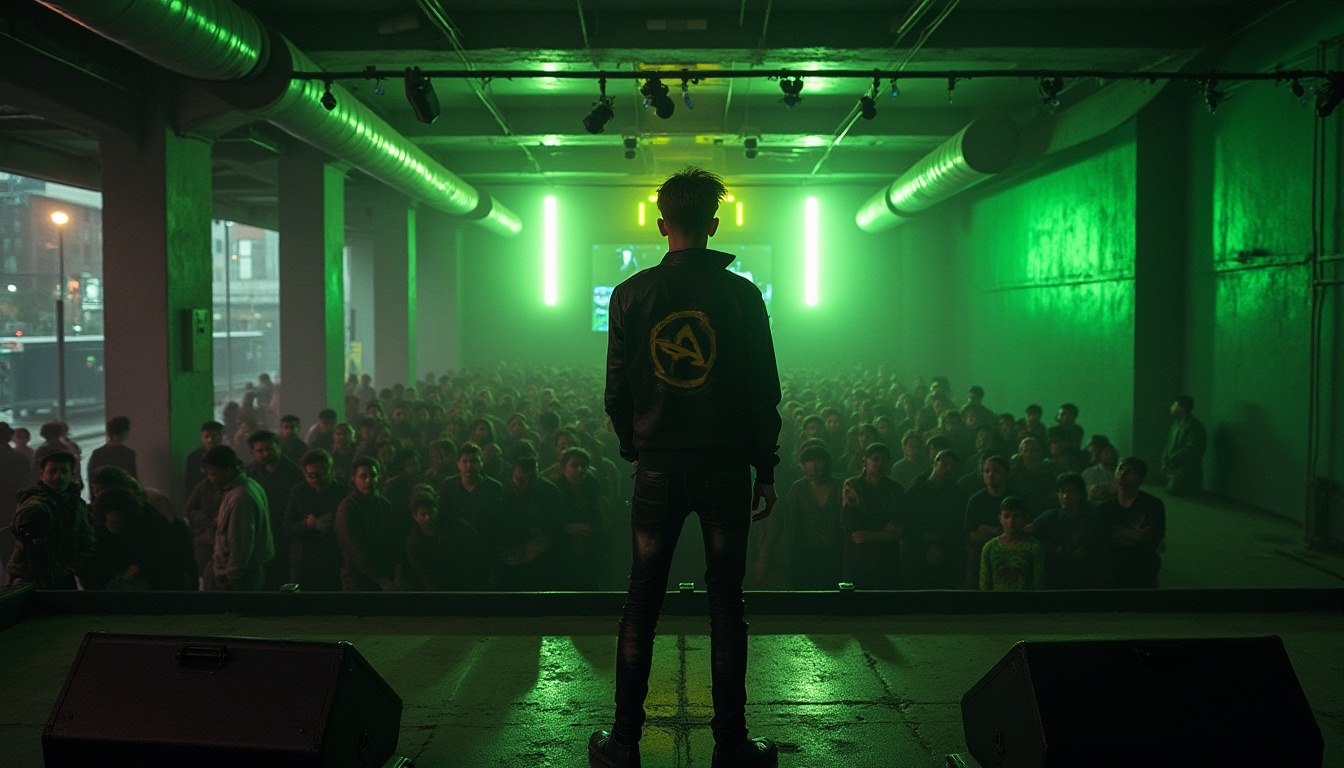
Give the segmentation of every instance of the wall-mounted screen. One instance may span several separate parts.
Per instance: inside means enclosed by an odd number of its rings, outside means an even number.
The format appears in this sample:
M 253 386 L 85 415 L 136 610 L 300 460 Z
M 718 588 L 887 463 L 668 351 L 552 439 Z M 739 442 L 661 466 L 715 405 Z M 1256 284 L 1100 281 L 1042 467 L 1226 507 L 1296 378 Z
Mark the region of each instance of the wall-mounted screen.
M 592 330 L 596 332 L 608 331 L 608 311 L 611 294 L 614 287 L 639 271 L 657 265 L 667 252 L 666 244 L 599 244 L 593 246 Z M 772 298 L 771 245 L 727 245 L 711 242 L 710 248 L 732 254 L 737 258 L 727 269 L 752 281 L 761 292 L 768 311 Z

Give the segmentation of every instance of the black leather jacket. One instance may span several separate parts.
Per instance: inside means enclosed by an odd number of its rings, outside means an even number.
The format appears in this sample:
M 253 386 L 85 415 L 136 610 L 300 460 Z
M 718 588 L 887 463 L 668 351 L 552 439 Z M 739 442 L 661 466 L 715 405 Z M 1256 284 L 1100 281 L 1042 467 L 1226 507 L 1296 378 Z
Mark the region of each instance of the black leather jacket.
M 669 252 L 658 266 L 637 273 L 613 290 L 609 308 L 609 334 L 605 404 L 626 461 L 638 461 L 641 470 L 698 473 L 755 467 L 757 483 L 772 484 L 778 459 L 780 384 L 768 318 L 760 291 L 748 280 L 725 269 L 735 258 L 729 253 L 697 248 Z

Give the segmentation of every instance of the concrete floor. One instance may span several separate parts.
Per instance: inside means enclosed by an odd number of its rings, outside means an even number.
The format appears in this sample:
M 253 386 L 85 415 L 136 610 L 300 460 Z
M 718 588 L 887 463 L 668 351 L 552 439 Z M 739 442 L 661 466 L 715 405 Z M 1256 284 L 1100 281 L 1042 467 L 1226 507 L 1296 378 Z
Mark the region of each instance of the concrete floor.
M 611 723 L 615 615 L 525 618 L 441 616 L 266 615 L 269 611 L 221 612 L 202 599 L 197 608 L 173 615 L 40 611 L 0 633 L 0 767 L 41 766 L 40 734 L 85 632 L 92 630 L 141 633 L 270 637 L 351 641 L 405 701 L 399 751 L 422 767 L 469 768 L 492 766 L 584 766 L 587 734 Z M 1280 635 L 1326 739 L 1325 766 L 1344 766 L 1344 615 L 1331 612 L 918 614 L 858 617 L 790 615 L 754 616 L 752 626 L 748 721 L 753 733 L 779 741 L 783 765 L 815 767 L 942 766 L 944 754 L 964 751 L 959 699 L 1017 640 L 1214 637 Z M 1277 587 L 1340 588 L 1340 560 L 1301 549 L 1295 527 L 1286 521 L 1212 501 L 1173 501 L 1163 586 L 1218 588 Z M 707 623 L 703 617 L 666 616 L 658 640 L 643 755 L 650 768 L 708 766 L 712 746 Z
M 123 632 L 280 637 L 352 641 L 404 700 L 400 752 L 422 766 L 586 766 L 585 739 L 592 729 L 610 726 L 613 671 L 613 621 L 589 618 L 512 619 L 308 617 L 276 618 L 229 615 L 190 616 L 56 616 L 32 618 L 4 632 L 0 672 L 0 762 L 11 768 L 41 766 L 40 734 L 84 632 L 92 628 Z M 1326 739 L 1326 765 L 1344 765 L 1344 620 L 1339 615 L 1315 614 L 1075 614 L 865 617 L 765 617 L 752 622 L 748 718 L 753 732 L 779 741 L 785 766 L 938 766 L 946 753 L 964 751 L 959 699 L 1018 639 L 1281 635 Z M 657 649 L 643 752 L 647 767 L 708 766 L 711 749 L 708 641 L 703 620 L 677 616 L 664 622 Z

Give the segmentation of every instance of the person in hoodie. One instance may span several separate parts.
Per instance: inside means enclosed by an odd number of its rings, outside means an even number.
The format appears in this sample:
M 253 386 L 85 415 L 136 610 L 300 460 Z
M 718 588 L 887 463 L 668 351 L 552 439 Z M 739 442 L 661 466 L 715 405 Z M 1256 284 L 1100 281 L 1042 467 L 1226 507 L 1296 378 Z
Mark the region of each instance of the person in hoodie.
M 16 541 L 7 567 L 12 585 L 33 584 L 42 589 L 76 589 L 76 571 L 96 552 L 96 538 L 87 508 L 81 496 L 81 486 L 72 481 L 78 462 L 72 453 L 57 450 L 45 454 L 41 459 L 38 484 L 20 492 L 17 498 L 17 508 L 12 528 Z

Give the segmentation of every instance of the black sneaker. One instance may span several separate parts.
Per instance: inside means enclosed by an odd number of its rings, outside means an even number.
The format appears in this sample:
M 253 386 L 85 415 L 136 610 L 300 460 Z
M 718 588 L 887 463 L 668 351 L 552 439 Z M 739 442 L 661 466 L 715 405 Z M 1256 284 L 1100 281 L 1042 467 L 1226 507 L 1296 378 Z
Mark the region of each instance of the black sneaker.
M 772 740 L 763 738 L 749 739 L 736 747 L 728 748 L 716 744 L 713 754 L 711 768 L 778 768 L 778 748 Z
M 589 759 L 591 768 L 641 768 L 641 760 L 638 744 L 628 745 L 622 745 L 617 743 L 609 731 L 599 730 L 591 734 L 588 744 Z

